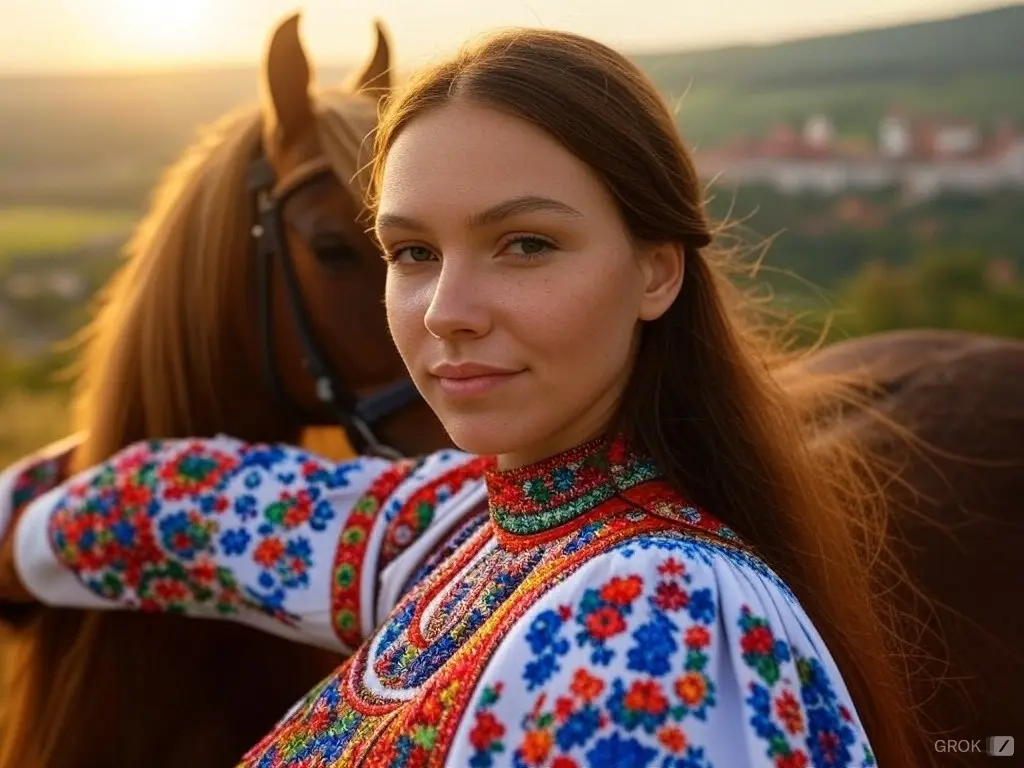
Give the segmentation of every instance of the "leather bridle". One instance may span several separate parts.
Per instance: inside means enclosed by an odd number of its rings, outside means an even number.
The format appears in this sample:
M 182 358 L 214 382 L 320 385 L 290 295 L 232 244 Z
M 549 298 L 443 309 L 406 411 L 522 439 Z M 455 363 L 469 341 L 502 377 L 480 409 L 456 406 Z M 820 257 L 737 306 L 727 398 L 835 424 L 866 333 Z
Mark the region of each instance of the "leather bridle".
M 315 335 L 294 266 L 285 230 L 284 206 L 293 195 L 316 181 L 336 176 L 327 158 L 323 157 L 304 163 L 280 181 L 266 157 L 262 156 L 250 163 L 247 188 L 254 197 L 256 222 L 251 231 L 256 250 L 259 324 L 263 373 L 273 396 L 283 407 L 292 407 L 282 387 L 274 365 L 271 283 L 273 260 L 277 259 L 280 264 L 292 317 L 303 349 L 305 366 L 315 380 L 318 399 L 328 407 L 346 434 L 353 448 L 361 455 L 374 455 L 395 459 L 404 455 L 379 439 L 373 428 L 382 419 L 419 400 L 421 396 L 409 377 L 384 387 L 363 398 L 359 398 L 339 383 Z

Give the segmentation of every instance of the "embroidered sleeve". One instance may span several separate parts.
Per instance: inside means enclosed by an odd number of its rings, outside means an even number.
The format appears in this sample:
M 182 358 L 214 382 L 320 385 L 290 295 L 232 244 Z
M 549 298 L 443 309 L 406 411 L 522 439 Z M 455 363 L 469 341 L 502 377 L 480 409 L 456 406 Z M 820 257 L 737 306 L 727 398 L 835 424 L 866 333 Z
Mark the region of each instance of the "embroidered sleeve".
M 210 439 L 156 441 L 134 444 L 101 464 L 75 476 L 28 504 L 15 529 L 16 564 L 23 583 L 43 603 L 70 607 L 123 608 L 235 620 L 298 640 L 348 652 L 372 626 L 373 603 L 378 587 L 379 556 L 388 513 L 397 514 L 404 500 L 467 459 L 454 450 L 396 463 L 369 457 L 336 464 L 294 447 L 250 444 L 222 436 Z M 410 545 L 426 528 L 425 524 L 393 545 Z
M 777 577 L 752 558 L 720 545 L 664 537 L 615 549 L 588 563 L 548 593 L 523 616 L 486 668 L 455 738 L 452 763 L 476 767 L 510 765 L 579 768 L 583 766 L 626 766 L 662 768 L 857 766 L 875 766 L 874 758 L 837 668 L 807 616 Z
M 67 464 L 74 450 L 81 442 L 84 436 L 80 434 L 75 434 L 54 442 L 22 459 L 0 472 L 0 539 L 6 534 L 8 528 L 17 517 L 27 503 L 49 491 L 65 479 Z

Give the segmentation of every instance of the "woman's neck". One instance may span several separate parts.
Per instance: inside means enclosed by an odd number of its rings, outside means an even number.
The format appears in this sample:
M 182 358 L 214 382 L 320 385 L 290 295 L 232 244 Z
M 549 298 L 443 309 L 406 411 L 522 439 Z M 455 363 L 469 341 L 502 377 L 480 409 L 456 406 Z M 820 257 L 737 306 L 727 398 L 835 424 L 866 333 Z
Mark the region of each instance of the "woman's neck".
M 581 446 L 593 443 L 605 434 L 604 425 L 600 428 L 569 430 L 517 451 L 499 455 L 496 460 L 496 465 L 499 471 L 510 471 L 523 469 L 543 462 L 571 451 Z

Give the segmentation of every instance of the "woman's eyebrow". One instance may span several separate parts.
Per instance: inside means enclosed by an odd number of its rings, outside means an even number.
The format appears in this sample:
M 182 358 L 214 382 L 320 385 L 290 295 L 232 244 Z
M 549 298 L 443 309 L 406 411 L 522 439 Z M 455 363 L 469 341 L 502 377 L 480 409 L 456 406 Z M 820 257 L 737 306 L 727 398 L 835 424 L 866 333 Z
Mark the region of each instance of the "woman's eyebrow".
M 498 203 L 482 211 L 470 215 L 467 219 L 467 223 L 470 228 L 478 228 L 497 223 L 505 219 L 518 215 L 541 212 L 553 214 L 568 218 L 580 219 L 584 215 L 568 204 L 548 197 L 533 195 L 525 195 Z M 377 230 L 396 228 L 422 230 L 427 228 L 423 222 L 411 217 L 385 211 L 377 215 L 375 227 Z

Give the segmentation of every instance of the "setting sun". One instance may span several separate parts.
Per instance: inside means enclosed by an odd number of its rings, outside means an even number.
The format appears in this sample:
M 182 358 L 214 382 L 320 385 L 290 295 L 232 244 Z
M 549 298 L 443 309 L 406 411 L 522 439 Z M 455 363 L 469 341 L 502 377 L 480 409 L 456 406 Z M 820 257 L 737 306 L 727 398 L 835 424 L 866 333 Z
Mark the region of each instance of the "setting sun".
M 116 49 L 117 53 L 148 62 L 168 61 L 181 62 L 209 50 L 212 25 L 209 10 L 212 4 L 206 0 L 94 0 L 89 7 L 90 21 L 97 37 Z

